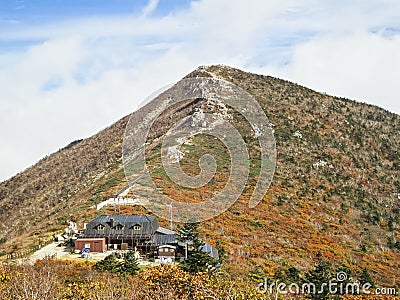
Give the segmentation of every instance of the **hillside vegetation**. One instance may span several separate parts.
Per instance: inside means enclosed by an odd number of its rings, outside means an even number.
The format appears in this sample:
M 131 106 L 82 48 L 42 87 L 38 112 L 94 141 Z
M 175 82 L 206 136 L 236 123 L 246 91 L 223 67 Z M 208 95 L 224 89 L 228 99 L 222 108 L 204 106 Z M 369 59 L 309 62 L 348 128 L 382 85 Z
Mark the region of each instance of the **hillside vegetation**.
M 316 92 L 293 83 L 272 77 L 253 74 L 223 66 L 200 67 L 188 76 L 217 77 L 230 82 L 249 92 L 261 105 L 274 129 L 277 146 L 277 160 L 275 177 L 267 194 L 257 207 L 250 209 L 248 203 L 256 182 L 260 165 L 260 153 L 258 143 L 245 119 L 236 112 L 229 110 L 233 117 L 232 124 L 239 130 L 249 149 L 251 171 L 246 187 L 239 200 L 227 211 L 215 218 L 201 224 L 203 238 L 212 243 L 218 240 L 228 251 L 227 267 L 232 274 L 273 277 L 292 266 L 303 272 L 311 269 L 320 256 L 335 265 L 348 267 L 357 275 L 367 268 L 377 283 L 390 286 L 399 286 L 400 270 L 400 116 L 373 106 Z M 113 213 L 114 207 L 96 211 L 94 205 L 110 197 L 120 188 L 126 185 L 122 164 L 121 145 L 128 116 L 90 138 L 74 143 L 43 159 L 27 170 L 0 184 L 0 232 L 3 252 L 17 251 L 35 244 L 63 228 L 67 220 L 74 219 L 81 224 L 102 213 Z M 162 168 L 153 170 L 152 177 L 165 194 L 179 201 L 202 201 L 224 187 L 230 168 L 229 154 L 221 143 L 208 136 L 198 135 L 182 149 L 186 154 L 180 163 L 187 174 L 199 174 L 198 158 L 205 153 L 213 154 L 219 164 L 216 175 L 206 186 L 192 190 L 181 188 L 169 180 Z M 198 106 L 207 109 L 205 99 L 183 103 L 170 108 L 154 124 L 149 137 L 148 154 L 148 166 L 160 164 L 160 151 L 163 135 L 176 118 L 193 113 Z M 143 207 L 123 207 L 121 213 L 147 212 Z M 161 221 L 166 227 L 169 221 Z

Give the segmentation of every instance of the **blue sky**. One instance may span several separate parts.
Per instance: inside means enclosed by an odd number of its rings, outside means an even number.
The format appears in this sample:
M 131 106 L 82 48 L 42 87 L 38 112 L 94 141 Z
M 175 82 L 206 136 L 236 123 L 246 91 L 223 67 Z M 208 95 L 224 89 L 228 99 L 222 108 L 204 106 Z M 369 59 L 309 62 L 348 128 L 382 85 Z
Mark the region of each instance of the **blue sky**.
M 400 76 L 400 0 L 349 1 L 287 0 L 211 0 L 185 1 L 153 0 L 149 1 L 119 0 L 0 0 L 0 125 L 3 129 L 0 133 L 0 180 L 7 178 L 76 139 L 90 136 L 136 109 L 145 97 L 160 88 L 179 79 L 200 65 L 224 64 L 250 71 L 287 79 L 320 91 L 378 105 L 400 114 L 400 103 L 397 89 Z
M 147 0 L 115 0 L 111 1 L 103 0 L 34 0 L 30 1 L 20 0 L 14 1 L 4 0 L 0 0 L 0 23 L 2 30 L 11 32 L 21 30 L 27 27 L 58 23 L 60 20 L 93 18 L 114 16 L 116 17 L 129 15 L 136 16 L 140 15 L 149 3 Z M 177 9 L 181 9 L 190 5 L 190 1 L 186 0 L 176 0 L 172 1 L 166 0 L 160 0 L 151 12 L 152 16 L 158 18 L 167 15 Z M 27 47 L 33 44 L 43 42 L 43 39 L 37 39 L 27 37 L 23 40 L 9 38 L 2 40 L 0 45 L 0 49 L 4 51 L 14 51 L 23 50 Z
M 51 22 L 65 18 L 75 18 L 91 16 L 123 15 L 130 14 L 139 15 L 148 4 L 148 0 L 114 0 L 110 1 L 104 0 L 19 0 L 15 1 L 9 0 L 2 0 L 0 10 L 2 20 L 10 20 L 18 22 L 20 24 L 25 24 L 29 25 L 36 24 L 40 24 L 44 22 Z M 153 17 L 159 17 L 172 12 L 177 9 L 181 9 L 190 5 L 190 0 L 160 0 L 152 12 Z

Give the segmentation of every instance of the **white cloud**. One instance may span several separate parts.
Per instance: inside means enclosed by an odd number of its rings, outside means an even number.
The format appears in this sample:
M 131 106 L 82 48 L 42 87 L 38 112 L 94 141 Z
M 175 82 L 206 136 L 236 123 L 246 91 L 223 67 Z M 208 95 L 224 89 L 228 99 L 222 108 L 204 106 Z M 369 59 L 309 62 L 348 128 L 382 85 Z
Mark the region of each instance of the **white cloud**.
M 178 80 L 199 65 L 221 63 L 232 66 L 287 78 L 321 91 L 375 103 L 400 113 L 396 82 L 399 77 L 400 57 L 399 33 L 395 29 L 400 27 L 400 2 L 384 0 L 368 2 L 359 0 L 349 3 L 309 0 L 275 0 L 259 1 L 206 0 L 193 2 L 188 8 L 171 12 L 162 17 L 151 17 L 152 13 L 157 7 L 158 1 L 151 0 L 137 15 L 95 16 L 32 26 L 1 26 L 0 41 L 11 43 L 37 40 L 42 41 L 13 53 L 0 53 L 0 126 L 7 129 L 0 133 L 2 144 L 0 150 L 1 160 L 0 179 L 8 177 L 47 154 L 78 138 L 89 136 L 132 111 L 148 95 L 162 86 Z
M 400 113 L 400 103 L 397 92 L 400 75 L 400 35 L 388 38 L 378 34 L 363 32 L 358 32 L 343 36 L 329 36 L 316 39 L 294 46 L 292 61 L 284 67 L 270 68 L 270 71 L 278 76 L 294 81 L 322 92 L 345 97 L 378 105 L 395 112 Z
M 142 12 L 143 17 L 144 16 L 147 16 L 153 12 L 156 8 L 158 4 L 159 1 L 157 0 L 149 0 L 148 4 L 145 7 Z

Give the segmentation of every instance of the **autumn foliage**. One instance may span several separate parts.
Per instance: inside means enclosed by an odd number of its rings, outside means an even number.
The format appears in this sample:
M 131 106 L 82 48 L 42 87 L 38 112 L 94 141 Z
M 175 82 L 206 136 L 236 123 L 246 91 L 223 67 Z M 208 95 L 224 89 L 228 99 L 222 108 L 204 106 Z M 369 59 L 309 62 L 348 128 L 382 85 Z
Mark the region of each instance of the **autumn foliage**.
M 257 292 L 257 286 L 253 281 L 246 282 L 241 279 L 235 280 L 223 272 L 215 273 L 212 277 L 206 272 L 194 274 L 188 273 L 176 266 L 168 265 L 149 267 L 139 272 L 135 275 L 126 274 L 124 275 L 98 271 L 93 268 L 93 264 L 86 261 L 80 262 L 49 260 L 38 261 L 35 265 L 6 266 L 0 267 L 0 298 L 5 300 L 12 299 L 89 299 L 130 299 L 134 300 L 181 299 L 267 299 Z

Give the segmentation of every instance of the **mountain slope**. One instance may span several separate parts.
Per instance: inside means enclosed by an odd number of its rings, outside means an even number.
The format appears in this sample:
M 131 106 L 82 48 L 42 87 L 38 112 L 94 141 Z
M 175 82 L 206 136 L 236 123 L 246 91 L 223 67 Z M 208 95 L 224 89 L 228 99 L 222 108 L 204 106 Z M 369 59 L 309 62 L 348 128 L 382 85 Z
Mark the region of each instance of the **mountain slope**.
M 400 238 L 400 177 L 400 116 L 373 106 L 322 94 L 289 82 L 271 77 L 258 75 L 223 66 L 199 67 L 186 77 L 214 77 L 227 80 L 250 93 L 258 101 L 274 127 L 277 146 L 277 163 L 275 177 L 267 194 L 259 205 L 252 209 L 248 208 L 248 202 L 256 182 L 260 163 L 257 141 L 252 135 L 250 127 L 239 114 L 230 109 L 229 113 L 234 116 L 232 123 L 240 132 L 249 148 L 251 171 L 246 188 L 239 200 L 227 212 L 202 224 L 203 234 L 209 241 L 220 239 L 228 250 L 230 261 L 229 266 L 233 272 L 244 274 L 258 269 L 265 275 L 271 276 L 282 266 L 294 266 L 302 270 L 309 269 L 319 254 L 336 264 L 348 266 L 356 272 L 367 267 L 378 282 L 389 284 L 399 284 Z M 129 118 L 125 117 L 105 130 L 90 138 L 73 144 L 43 159 L 31 168 L 0 184 L 0 232 L 3 238 L 2 248 L 8 250 L 26 247 L 62 228 L 68 219 L 75 218 L 80 224 L 105 211 L 96 211 L 93 205 L 112 196 L 115 191 L 126 185 L 122 167 L 121 148 L 124 130 Z M 152 176 L 164 193 L 176 199 L 189 202 L 195 199 L 206 199 L 223 187 L 229 173 L 229 157 L 223 146 L 209 137 L 198 135 L 183 150 L 187 153 L 181 162 L 183 170 L 190 174 L 198 174 L 198 158 L 205 153 L 212 153 L 219 163 L 215 178 L 207 186 L 193 190 L 183 189 L 171 182 L 161 168 L 153 171 Z M 160 145 L 167 128 L 179 117 L 191 114 L 199 107 L 206 109 L 206 100 L 199 99 L 171 107 L 159 117 L 151 129 L 148 148 L 148 165 L 158 165 Z M 125 212 L 146 211 L 142 208 L 123 208 Z

